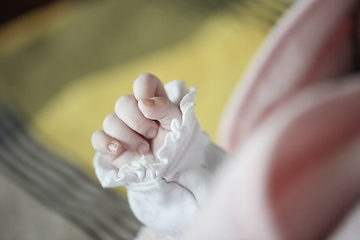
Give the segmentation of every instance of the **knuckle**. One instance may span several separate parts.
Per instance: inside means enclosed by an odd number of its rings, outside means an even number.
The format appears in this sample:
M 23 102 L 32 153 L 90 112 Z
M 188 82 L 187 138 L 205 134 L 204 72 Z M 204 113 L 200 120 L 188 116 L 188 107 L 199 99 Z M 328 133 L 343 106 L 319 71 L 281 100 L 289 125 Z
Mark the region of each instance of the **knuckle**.
M 149 73 L 144 73 L 139 76 L 139 80 L 142 80 L 146 82 L 147 81 L 151 81 L 151 78 L 152 80 L 155 76 L 153 74 Z
M 126 106 L 130 104 L 135 101 L 137 100 L 135 99 L 134 95 L 130 94 L 126 95 L 121 96 L 116 102 L 115 105 L 115 112 L 121 112 L 121 109 L 124 107 L 122 106 Z
M 101 134 L 102 131 L 100 130 L 98 130 L 94 132 L 91 137 L 91 140 L 95 140 L 98 139 Z
M 136 131 L 143 133 L 143 131 L 147 124 L 146 124 L 147 122 L 145 118 L 141 118 L 136 120 L 133 122 L 133 129 Z
M 122 143 L 123 141 L 125 145 L 126 144 L 127 146 L 131 146 L 131 145 L 134 141 L 134 140 L 133 136 L 129 135 L 123 135 Z
M 99 134 L 98 132 L 100 131 L 97 131 L 93 133 L 91 137 L 91 142 L 93 147 L 95 147 L 96 143 L 97 145 L 97 141 Z
M 130 103 L 131 101 L 135 100 L 135 97 L 131 94 L 126 94 L 128 95 L 124 95 L 119 98 L 116 102 L 115 106 L 119 105 L 119 106 Z
M 104 130 L 108 128 L 108 127 L 112 125 L 113 122 L 117 117 L 115 113 L 111 113 L 113 114 L 108 114 L 110 115 L 106 116 L 103 122 L 103 128 Z
M 152 74 L 148 73 L 144 73 L 140 75 L 138 75 L 140 76 L 136 79 L 135 84 L 140 86 L 141 85 L 148 85 L 148 83 L 151 83 L 156 77 Z
M 122 140 L 121 142 L 125 147 L 126 148 L 130 150 L 133 150 L 137 144 L 137 140 L 134 136 L 128 135 L 124 135 Z
M 101 135 L 102 137 L 102 131 L 100 130 L 97 131 L 92 134 L 91 141 L 91 143 L 93 147 L 96 151 L 100 151 L 98 150 L 100 149 L 102 144 L 102 140 Z

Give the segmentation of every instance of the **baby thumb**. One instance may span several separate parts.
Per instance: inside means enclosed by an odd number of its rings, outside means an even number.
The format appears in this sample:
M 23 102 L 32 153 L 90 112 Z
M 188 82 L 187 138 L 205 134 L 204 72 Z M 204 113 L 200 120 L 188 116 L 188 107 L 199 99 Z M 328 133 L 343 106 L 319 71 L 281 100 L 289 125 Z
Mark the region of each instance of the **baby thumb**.
M 167 130 L 171 130 L 170 125 L 171 127 L 171 121 L 176 118 L 180 121 L 181 121 L 182 117 L 182 115 L 178 106 L 177 106 L 173 103 L 167 98 L 163 97 L 152 97 L 154 98 L 144 99 L 139 101 L 138 104 L 140 110 L 146 118 L 159 121 L 159 122 L 161 126 L 162 127 Z

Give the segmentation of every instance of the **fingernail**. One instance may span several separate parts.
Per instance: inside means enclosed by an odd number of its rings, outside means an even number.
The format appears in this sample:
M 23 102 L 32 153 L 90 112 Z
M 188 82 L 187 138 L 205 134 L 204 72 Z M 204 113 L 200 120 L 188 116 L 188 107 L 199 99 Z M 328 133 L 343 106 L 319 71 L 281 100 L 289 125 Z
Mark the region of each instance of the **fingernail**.
M 137 151 L 141 154 L 146 154 L 148 152 L 149 148 L 146 144 L 141 144 L 137 147 Z
M 150 128 L 146 134 L 148 137 L 149 138 L 155 138 L 157 134 L 157 129 L 155 128 Z
M 144 99 L 142 100 L 141 100 L 144 105 L 149 106 L 153 106 L 155 102 L 153 99 Z
M 112 143 L 108 145 L 108 150 L 112 153 L 116 153 L 117 149 L 118 149 L 119 145 L 115 143 Z

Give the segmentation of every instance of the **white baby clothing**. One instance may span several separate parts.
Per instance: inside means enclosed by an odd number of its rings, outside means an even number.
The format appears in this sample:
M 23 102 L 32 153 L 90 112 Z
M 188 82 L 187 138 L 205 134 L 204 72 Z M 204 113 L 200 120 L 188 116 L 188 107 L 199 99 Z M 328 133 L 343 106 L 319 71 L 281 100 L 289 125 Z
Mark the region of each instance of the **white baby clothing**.
M 184 82 L 175 80 L 165 85 L 165 89 L 170 100 L 179 106 L 182 114 L 182 123 L 174 118 L 171 123 L 171 131 L 166 136 L 163 144 L 156 154 L 156 159 L 148 155 L 143 156 L 129 164 L 123 166 L 120 170 L 115 167 L 100 153 L 96 153 L 93 161 L 96 174 L 102 186 L 106 188 L 123 186 L 127 187 L 129 204 L 135 216 L 144 224 L 171 237 L 178 236 L 191 220 L 205 200 L 209 191 L 212 177 L 220 162 L 226 160 L 226 153 L 210 141 L 208 134 L 202 131 L 194 112 L 196 89 L 191 87 L 189 93 Z

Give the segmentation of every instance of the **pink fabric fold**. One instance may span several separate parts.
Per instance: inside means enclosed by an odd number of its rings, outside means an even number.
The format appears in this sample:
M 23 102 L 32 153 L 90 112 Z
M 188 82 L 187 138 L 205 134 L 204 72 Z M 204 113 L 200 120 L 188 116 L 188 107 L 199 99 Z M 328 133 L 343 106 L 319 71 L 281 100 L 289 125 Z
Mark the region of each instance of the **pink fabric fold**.
M 360 222 L 354 223 L 350 221 L 359 221 L 360 212 L 354 212 L 360 200 L 360 76 L 354 73 L 356 65 L 356 41 L 358 0 L 304 0 L 297 2 L 281 21 L 266 41 L 233 95 L 224 114 L 220 132 L 220 141 L 223 147 L 234 154 L 234 162 L 225 168 L 219 175 L 211 196 L 201 215 L 197 218 L 183 239 L 187 240 L 238 239 L 358 239 L 360 231 L 346 225 L 360 226 Z
M 291 98 L 304 88 L 316 82 L 341 76 L 352 71 L 353 65 L 353 54 L 354 50 L 353 43 L 355 20 L 356 0 L 304 0 L 297 3 L 286 15 L 274 30 L 265 43 L 234 93 L 223 116 L 219 133 L 221 145 L 230 152 L 235 152 L 238 148 L 261 122 L 280 106 Z
M 184 239 L 230 239 L 326 239 L 336 233 L 339 240 L 344 238 L 343 229 L 337 227 L 356 206 L 360 198 L 360 74 L 345 78 L 343 83 L 333 82 L 320 83 L 306 89 L 271 115 L 265 122 L 261 124 L 236 154 L 235 161 L 223 170 L 219 177 L 210 200 L 197 220 Z M 358 232 L 348 233 L 355 240 Z
M 298 96 L 279 110 L 266 125 L 267 128 L 273 128 L 280 124 L 280 128 L 277 132 L 278 136 L 273 142 L 272 151 L 266 161 L 270 163 L 268 171 L 269 175 L 267 182 L 268 186 L 269 206 L 272 212 L 274 220 L 278 225 L 285 239 L 323 239 L 331 234 L 335 226 L 340 223 L 343 217 L 353 208 L 360 198 L 360 78 L 360 74 L 341 80 L 345 83 L 322 83 L 305 90 Z

